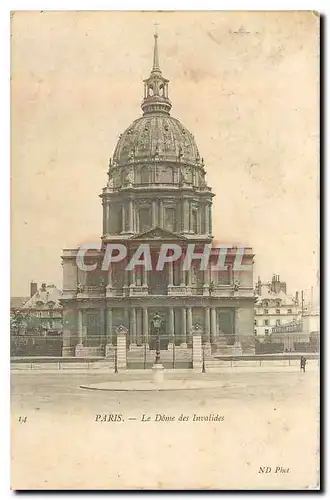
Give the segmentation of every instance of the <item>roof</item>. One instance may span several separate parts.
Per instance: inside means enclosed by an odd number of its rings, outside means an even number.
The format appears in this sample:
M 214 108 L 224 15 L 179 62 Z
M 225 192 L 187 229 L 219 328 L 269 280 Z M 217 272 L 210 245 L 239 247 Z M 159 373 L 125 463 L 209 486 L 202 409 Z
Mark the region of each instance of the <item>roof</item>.
M 257 298 L 256 305 L 261 305 L 262 301 L 265 300 L 281 300 L 281 304 L 284 305 L 294 305 L 294 299 L 293 297 L 286 294 L 282 291 L 281 291 L 277 293 L 273 292 L 269 289 L 268 285 L 262 285 L 261 288 L 261 294 L 256 296 L 258 297 Z
M 10 305 L 11 309 L 19 309 L 23 307 L 25 303 L 29 300 L 29 297 L 11 297 L 10 301 Z
M 177 162 L 181 154 L 183 163 L 187 162 L 198 165 L 199 161 L 199 153 L 193 135 L 176 119 L 168 115 L 155 114 L 142 116 L 133 122 L 120 137 L 114 153 L 114 162 L 118 162 L 119 165 L 126 165 L 134 160 L 145 161 L 150 164 L 150 158 L 154 158 L 158 155 L 159 161 L 172 161 Z
M 54 285 L 47 285 L 44 290 L 42 288 L 37 291 L 25 304 L 23 308 L 26 309 L 44 307 L 49 307 L 51 304 L 53 308 L 62 308 L 62 307 L 59 301 L 62 295 L 62 291 Z

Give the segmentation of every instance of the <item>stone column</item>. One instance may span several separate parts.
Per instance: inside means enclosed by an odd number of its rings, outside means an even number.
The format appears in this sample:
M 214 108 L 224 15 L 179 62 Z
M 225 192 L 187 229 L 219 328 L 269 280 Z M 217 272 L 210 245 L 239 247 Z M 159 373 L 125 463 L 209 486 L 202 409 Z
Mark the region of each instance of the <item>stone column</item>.
M 106 288 L 106 296 L 112 296 L 112 268 L 110 263 L 108 271 L 108 280 Z
M 175 338 L 174 319 L 174 312 L 173 307 L 170 307 L 168 312 L 169 312 L 168 316 L 169 324 L 169 332 L 170 340 L 169 344 L 175 344 Z
M 233 285 L 234 282 L 233 277 L 233 268 L 232 264 L 230 264 L 228 265 L 228 269 L 227 271 L 229 275 L 229 284 L 232 285 Z
M 113 314 L 112 308 L 109 308 L 107 312 L 107 344 L 112 344 L 112 330 L 113 326 L 112 322 Z
M 112 308 L 107 309 L 107 331 L 106 336 L 107 338 L 106 343 L 105 356 L 108 357 L 112 356 L 112 351 L 113 347 L 112 340 L 112 330 L 113 326 L 112 321 Z
M 77 335 L 78 337 L 77 342 L 74 348 L 72 348 L 73 352 L 66 355 L 70 356 L 82 357 L 85 355 L 84 352 L 84 348 L 83 343 L 84 339 L 83 320 L 83 310 L 81 309 L 77 309 L 76 312 L 76 327 Z M 65 319 L 65 315 L 63 315 L 63 351 L 66 343 L 65 340 L 65 330 L 66 330 L 64 326 L 66 322 Z M 61 356 L 65 356 L 64 352 Z M 69 344 L 72 344 L 71 340 Z M 70 340 L 72 339 L 67 339 Z
M 183 231 L 184 233 L 188 233 L 190 230 L 189 224 L 190 218 L 189 209 L 190 211 L 189 200 L 187 199 L 183 199 Z
M 196 371 L 201 372 L 202 368 L 202 332 L 200 331 L 194 331 L 193 334 L 193 370 Z
M 148 322 L 148 309 L 149 308 L 145 307 L 143 309 L 143 342 L 149 343 L 148 342 L 149 325 Z
M 210 343 L 210 309 L 209 307 L 205 307 L 204 312 L 204 325 L 205 337 L 205 341 L 206 343 Z
M 110 234 L 113 230 L 110 223 L 111 217 L 111 207 L 110 202 L 107 206 L 107 233 Z
M 152 227 L 156 227 L 157 225 L 157 214 L 156 212 L 157 208 L 156 204 L 156 200 L 152 200 Z
M 123 201 L 122 206 L 122 231 L 124 234 L 125 230 L 125 204 Z
M 124 267 L 123 272 L 124 276 L 123 277 L 123 295 L 126 296 L 129 294 L 129 280 L 130 282 L 129 275 L 130 271 L 126 271 Z
M 106 224 L 107 220 L 106 207 L 107 209 L 105 201 L 105 199 L 103 202 L 103 234 L 106 234 Z
M 181 312 L 181 322 L 182 334 L 182 338 L 181 347 L 187 348 L 187 333 L 186 328 L 187 330 L 186 319 L 186 308 L 184 307 L 182 307 Z
M 159 202 L 159 224 L 162 229 L 164 226 L 164 211 L 163 202 L 161 199 Z
M 148 288 L 148 277 L 147 272 L 148 272 L 145 266 L 143 266 L 142 275 L 142 285 L 144 288 Z
M 204 229 L 204 233 L 207 235 L 209 235 L 209 206 L 207 202 L 204 207 L 205 212 L 204 213 L 204 225 L 205 223 Z
M 132 309 L 131 307 L 130 313 L 131 317 L 130 318 L 130 348 L 135 347 L 136 347 L 137 343 L 137 339 L 136 322 L 136 310 L 134 306 Z
M 187 332 L 188 340 L 189 344 L 191 342 L 192 330 L 192 307 L 187 307 Z
M 192 268 L 191 265 L 187 271 L 187 284 L 186 291 L 187 295 L 191 295 L 192 293 Z
M 118 333 L 117 334 L 117 367 L 118 371 L 122 370 L 126 370 L 127 366 L 127 362 L 126 341 L 126 336 L 125 332 L 120 332 Z
M 216 341 L 217 333 L 217 328 L 216 313 L 216 309 L 217 308 L 213 307 L 211 309 L 211 343 L 213 343 Z
M 128 206 L 128 231 L 129 233 L 133 233 L 133 200 L 131 199 L 129 199 Z
M 173 262 L 169 262 L 167 263 L 168 271 L 168 286 L 171 287 L 173 286 Z
M 185 275 L 186 271 L 182 269 L 182 267 L 183 263 L 179 262 L 180 268 L 180 285 L 181 287 L 185 287 Z
M 105 312 L 106 312 L 104 308 L 100 309 L 100 334 L 99 345 L 101 346 L 105 346 L 106 342 L 106 326 L 105 321 L 106 323 L 106 317 Z
M 130 289 L 135 287 L 136 285 L 136 267 L 134 266 L 130 273 L 130 283 L 129 287 Z M 133 295 L 133 291 L 131 291 L 132 293 Z
M 82 346 L 83 344 L 83 311 L 80 309 L 78 309 L 77 311 L 78 317 L 77 315 L 78 333 L 78 345 Z
M 210 269 L 208 265 L 207 267 L 204 271 L 204 278 L 203 291 L 203 295 L 209 295 L 210 293 L 209 289 L 210 281 Z

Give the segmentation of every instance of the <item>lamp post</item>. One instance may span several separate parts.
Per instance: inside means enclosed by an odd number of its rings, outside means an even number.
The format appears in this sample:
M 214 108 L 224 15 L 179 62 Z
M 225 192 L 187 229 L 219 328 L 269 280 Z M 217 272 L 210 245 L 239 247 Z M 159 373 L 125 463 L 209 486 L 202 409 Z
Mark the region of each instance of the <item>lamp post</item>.
M 175 369 L 175 337 L 173 334 L 173 369 Z
M 146 342 L 146 335 L 144 335 L 144 369 L 146 369 L 146 359 L 147 355 Z
M 159 364 L 161 363 L 160 358 L 160 332 L 162 321 L 161 317 L 157 312 L 154 316 L 152 321 L 156 338 L 156 355 L 154 364 Z

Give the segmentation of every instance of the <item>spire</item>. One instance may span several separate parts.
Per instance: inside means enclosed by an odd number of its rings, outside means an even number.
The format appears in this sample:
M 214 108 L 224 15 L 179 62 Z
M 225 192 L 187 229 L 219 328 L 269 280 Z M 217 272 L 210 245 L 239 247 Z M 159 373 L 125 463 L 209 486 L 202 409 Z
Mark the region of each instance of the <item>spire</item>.
M 169 80 L 163 77 L 159 65 L 158 42 L 158 34 L 155 32 L 154 37 L 153 66 L 150 75 L 144 82 L 144 98 L 141 106 L 144 114 L 157 112 L 158 113 L 164 113 L 169 114 L 171 107 L 171 103 L 168 97 L 168 86 Z
M 156 32 L 154 35 L 154 48 L 153 61 L 153 65 L 152 72 L 161 72 L 159 64 L 158 45 L 158 35 Z

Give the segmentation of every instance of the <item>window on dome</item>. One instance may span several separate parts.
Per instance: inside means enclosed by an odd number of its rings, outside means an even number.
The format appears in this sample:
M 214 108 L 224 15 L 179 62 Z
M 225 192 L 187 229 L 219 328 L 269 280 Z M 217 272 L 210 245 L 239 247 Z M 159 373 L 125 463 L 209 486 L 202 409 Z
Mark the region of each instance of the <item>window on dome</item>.
M 175 168 L 166 166 L 167 167 L 160 167 L 158 168 L 156 173 L 157 177 L 157 182 L 162 183 L 166 183 L 170 184 L 174 183 L 174 169 Z
M 148 167 L 144 166 L 146 167 L 142 167 L 140 171 L 140 175 L 141 183 L 144 184 L 148 184 L 149 182 L 149 171 Z

